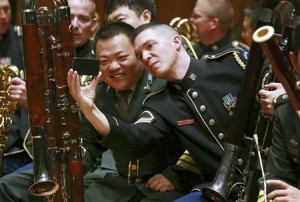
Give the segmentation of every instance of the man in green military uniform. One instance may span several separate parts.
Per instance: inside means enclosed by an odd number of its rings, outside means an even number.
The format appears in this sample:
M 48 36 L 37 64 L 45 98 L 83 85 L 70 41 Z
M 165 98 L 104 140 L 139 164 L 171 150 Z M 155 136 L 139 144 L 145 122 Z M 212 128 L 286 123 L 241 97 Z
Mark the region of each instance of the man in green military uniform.
M 267 185 L 275 190 L 267 195 L 267 200 L 295 202 L 300 200 L 300 180 L 299 176 L 300 166 L 300 119 L 291 104 L 288 100 L 288 96 L 285 94 L 274 100 L 275 108 L 275 119 L 273 125 L 273 135 L 272 144 L 269 157 L 267 164 L 267 171 L 277 180 L 268 180 Z M 291 40 L 292 50 L 290 54 L 290 59 L 296 71 L 300 73 L 300 24 L 293 31 Z M 299 91 L 293 93 L 299 94 Z M 299 100 L 297 100 L 298 104 Z
M 87 145 L 87 150 L 91 149 L 91 144 L 95 145 L 93 151 L 99 150 L 103 145 L 111 149 L 116 163 L 117 172 L 110 170 L 106 170 L 103 164 L 100 168 L 84 177 L 85 185 L 85 201 L 138 201 L 147 199 L 152 200 L 171 201 L 183 195 L 176 190 L 165 192 L 155 192 L 146 188 L 145 185 L 149 179 L 155 174 L 163 172 L 170 165 L 174 165 L 179 157 L 182 153 L 183 149 L 179 141 L 170 134 L 160 140 L 169 144 L 162 144 L 152 141 L 147 142 L 145 147 L 142 147 L 138 144 L 125 144 L 122 139 L 113 139 L 108 142 L 104 140 L 97 133 L 91 133 L 91 125 L 87 120 L 82 128 L 85 128 L 85 134 L 82 134 L 84 145 Z M 133 123 L 138 119 L 144 99 L 159 90 L 165 85 L 165 81 L 161 80 L 155 79 L 149 73 L 145 71 L 142 65 L 135 56 L 131 42 L 134 28 L 127 24 L 123 23 L 112 23 L 105 26 L 98 31 L 95 37 L 95 53 L 100 62 L 103 81 L 97 87 L 95 102 L 96 106 L 104 112 L 122 120 L 128 123 Z M 122 93 L 129 105 L 125 109 L 125 116 L 121 113 L 121 109 Z M 130 90 L 129 94 L 125 98 L 127 90 Z M 86 137 L 90 137 L 89 141 Z
M 142 148 L 149 149 L 149 142 L 160 142 L 164 144 L 163 140 L 170 132 L 178 137 L 190 153 L 202 173 L 201 178 L 198 182 L 200 186 L 212 180 L 218 167 L 223 154 L 223 145 L 227 132 L 233 108 L 229 107 L 236 102 L 233 97 L 237 95 L 243 74 L 243 69 L 241 65 L 243 51 L 238 48 L 225 51 L 200 61 L 189 57 L 182 45 L 180 36 L 171 26 L 160 24 L 147 24 L 139 27 L 134 42 L 135 51 L 137 56 L 143 63 L 145 68 L 155 76 L 169 81 L 165 88 L 147 98 L 144 103 L 144 110 L 137 121 L 132 125 L 127 124 L 113 117 L 103 113 L 96 107 L 94 91 L 101 76 L 96 77 L 89 86 L 83 89 L 79 87 L 78 74 L 70 69 L 68 76 L 68 82 L 71 93 L 81 108 L 86 117 L 103 138 L 103 145 L 110 147 L 119 147 L 123 145 L 136 145 L 136 149 Z M 223 97 L 233 99 L 225 103 Z M 116 140 L 123 140 L 117 144 Z

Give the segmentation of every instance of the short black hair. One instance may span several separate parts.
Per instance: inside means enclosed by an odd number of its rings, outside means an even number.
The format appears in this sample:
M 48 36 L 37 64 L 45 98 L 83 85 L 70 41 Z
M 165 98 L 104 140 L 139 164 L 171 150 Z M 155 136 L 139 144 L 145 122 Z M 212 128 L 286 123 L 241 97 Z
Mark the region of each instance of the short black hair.
M 255 3 L 250 5 L 244 9 L 244 15 L 250 17 L 251 19 L 251 25 L 254 30 L 256 28 L 256 24 L 260 16 L 260 12 L 261 4 L 259 3 Z
M 114 37 L 115 36 L 122 34 L 128 37 L 129 41 L 132 41 L 135 29 L 130 25 L 126 23 L 122 22 L 113 22 L 115 23 L 111 23 L 104 26 L 100 29 L 97 32 L 94 37 L 94 45 L 93 50 L 94 48 L 94 53 L 96 53 L 96 45 L 99 40 L 106 40 Z
M 300 23 L 298 23 L 292 32 L 291 37 L 291 51 L 297 56 L 299 52 L 300 48 Z
M 151 12 L 151 22 L 154 21 L 156 21 L 157 12 L 155 0 L 109 0 L 106 2 L 105 13 L 106 20 L 108 16 L 109 15 L 117 9 L 122 6 L 126 6 L 130 9 L 132 10 L 139 16 L 141 15 L 143 11 L 147 9 L 148 10 Z

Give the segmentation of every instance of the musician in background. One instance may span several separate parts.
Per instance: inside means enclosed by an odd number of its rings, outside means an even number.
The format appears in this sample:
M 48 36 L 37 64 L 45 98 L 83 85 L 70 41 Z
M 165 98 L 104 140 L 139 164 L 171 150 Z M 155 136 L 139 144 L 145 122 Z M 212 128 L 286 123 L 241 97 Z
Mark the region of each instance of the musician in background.
M 195 50 L 198 58 L 202 58 L 208 54 L 212 54 L 227 45 L 231 45 L 231 47 L 238 47 L 244 50 L 249 49 L 245 45 L 238 41 L 235 41 L 233 35 L 232 31 L 233 27 L 233 21 L 234 11 L 231 3 L 227 0 L 197 0 L 196 2 L 189 20 L 196 25 L 199 42 L 196 45 Z
M 241 36 L 244 41 L 246 45 L 250 47 L 252 43 L 252 36 L 255 30 L 257 21 L 258 21 L 259 17 L 259 15 L 260 3 L 256 3 L 249 6 L 244 9 L 244 17 L 242 25 L 243 25 L 243 30 L 241 34 Z
M 25 140 L 26 135 L 28 135 L 28 115 L 27 110 L 25 106 L 22 102 L 18 102 L 18 105 L 15 112 L 11 117 L 12 121 L 12 125 L 11 128 L 6 135 L 8 136 L 8 141 L 4 149 L 3 168 L 0 168 L 2 171 L 2 175 L 8 174 L 27 164 L 32 161 L 29 152 L 24 145 L 29 146 Z M 0 64 L 5 64 L 18 66 L 19 70 L 24 70 L 23 57 L 23 48 L 21 32 L 21 28 L 18 26 L 13 26 L 11 23 L 12 16 L 10 2 L 9 0 L 0 0 L 0 5 Z M 15 96 L 14 89 L 9 89 L 9 92 L 12 99 L 18 101 Z
M 300 120 L 290 102 L 287 95 L 285 94 L 274 100 L 275 106 L 275 119 L 273 125 L 273 134 L 272 145 L 270 149 L 270 155 L 267 164 L 267 172 L 270 172 L 274 179 L 267 181 L 267 186 L 276 189 L 267 195 L 267 200 L 279 201 L 296 202 L 300 201 L 300 128 Z M 293 65 L 298 74 L 300 73 L 300 25 L 298 24 L 294 30 L 291 39 L 292 52 L 290 54 L 290 59 Z M 299 91 L 293 93 L 299 94 Z
M 94 56 L 92 52 L 93 46 L 92 38 L 96 31 L 99 25 L 99 23 L 96 12 L 96 5 L 94 1 L 95 0 L 68 0 L 69 5 L 70 9 L 71 17 L 74 33 L 74 43 L 76 50 L 76 57 L 93 58 L 94 58 Z

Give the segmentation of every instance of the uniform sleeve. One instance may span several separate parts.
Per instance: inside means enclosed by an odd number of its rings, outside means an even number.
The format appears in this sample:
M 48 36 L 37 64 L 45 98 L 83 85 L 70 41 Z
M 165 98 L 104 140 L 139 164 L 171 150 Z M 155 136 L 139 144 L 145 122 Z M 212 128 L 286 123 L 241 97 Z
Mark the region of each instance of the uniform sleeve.
M 269 158 L 267 162 L 267 172 L 269 172 L 272 174 L 274 178 L 278 178 L 287 182 L 288 183 L 292 184 L 292 183 L 297 177 L 295 174 L 293 165 L 288 153 L 285 138 L 284 140 L 284 135 L 285 135 L 282 129 L 288 126 L 283 126 L 284 120 L 280 120 L 280 118 L 277 113 L 277 111 L 275 111 L 275 117 L 273 125 L 273 130 L 272 145 L 270 149 L 270 154 Z
M 170 132 L 170 128 L 166 122 L 157 114 L 151 111 L 146 110 L 141 113 L 138 120 L 133 124 L 128 124 L 111 116 L 107 115 L 107 118 L 109 122 L 111 129 L 109 134 L 103 138 L 103 144 L 114 151 L 127 153 L 133 157 L 140 158 L 146 153 L 153 149 L 153 147 L 158 146 L 162 146 L 163 144 L 167 144 L 167 137 Z
M 161 174 L 169 180 L 176 188 L 179 192 L 186 193 L 190 192 L 194 187 L 195 186 L 201 182 L 203 182 L 203 176 L 197 173 L 195 173 L 179 166 L 177 165 L 173 165 L 164 170 Z
M 82 138 L 83 156 L 83 161 L 85 173 L 91 171 L 95 168 L 96 164 L 97 165 L 101 163 L 97 161 L 101 159 L 101 155 L 107 148 L 102 145 L 101 136 L 99 136 L 95 129 L 93 127 L 90 123 L 84 116 L 83 114 L 80 114 L 80 137 Z

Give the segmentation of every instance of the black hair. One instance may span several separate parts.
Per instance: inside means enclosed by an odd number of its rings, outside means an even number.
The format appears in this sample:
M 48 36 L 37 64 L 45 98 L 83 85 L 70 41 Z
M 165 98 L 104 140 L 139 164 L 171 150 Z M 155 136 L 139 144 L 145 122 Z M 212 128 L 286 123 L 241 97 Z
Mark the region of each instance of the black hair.
M 260 14 L 259 10 L 261 7 L 260 3 L 256 3 L 252 4 L 244 9 L 244 15 L 250 17 L 251 19 L 251 25 L 254 30 L 256 28 L 256 24 L 259 18 Z
M 99 40 L 106 40 L 114 37 L 115 36 L 122 34 L 128 37 L 129 41 L 132 41 L 134 32 L 135 30 L 132 26 L 126 23 L 122 22 L 113 22 L 115 23 L 111 23 L 104 26 L 100 29 L 97 32 L 94 37 L 94 45 L 93 50 L 94 48 L 94 53 L 96 53 L 96 45 Z
M 122 6 L 126 6 L 130 9 L 132 10 L 139 16 L 141 15 L 143 11 L 147 9 L 148 10 L 151 12 L 151 22 L 154 21 L 156 21 L 157 12 L 155 0 L 108 0 L 105 7 L 105 16 L 107 20 L 108 15 L 109 15 L 117 9 Z
M 300 46 L 300 24 L 299 22 L 292 32 L 291 39 L 291 51 L 297 56 L 299 52 Z

